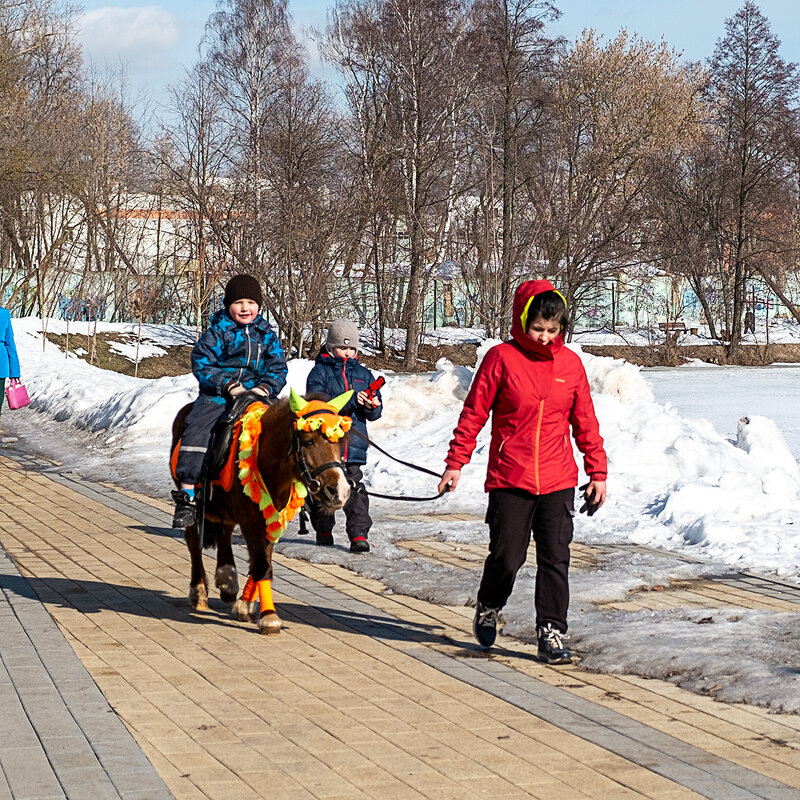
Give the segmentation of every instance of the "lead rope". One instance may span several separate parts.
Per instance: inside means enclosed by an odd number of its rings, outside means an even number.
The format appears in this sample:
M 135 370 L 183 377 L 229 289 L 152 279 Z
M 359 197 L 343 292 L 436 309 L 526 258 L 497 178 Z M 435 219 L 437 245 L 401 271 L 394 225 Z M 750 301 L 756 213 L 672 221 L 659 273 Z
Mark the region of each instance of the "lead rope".
M 400 459 L 393 456 L 375 443 L 365 435 L 353 427 L 350 429 L 349 433 L 356 436 L 392 460 L 398 463 L 417 471 L 422 472 L 440 478 L 440 474 L 428 469 Z M 449 484 L 435 496 L 425 497 L 414 497 L 391 495 L 367 491 L 366 489 L 357 489 L 372 497 L 387 499 L 415 502 L 432 501 L 440 498 L 449 491 Z

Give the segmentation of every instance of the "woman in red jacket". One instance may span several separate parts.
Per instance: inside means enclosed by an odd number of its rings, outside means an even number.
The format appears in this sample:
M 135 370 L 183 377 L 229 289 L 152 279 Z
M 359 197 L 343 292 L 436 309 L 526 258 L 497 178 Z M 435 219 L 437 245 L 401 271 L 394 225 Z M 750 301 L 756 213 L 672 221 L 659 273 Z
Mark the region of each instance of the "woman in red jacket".
M 525 281 L 515 293 L 511 339 L 490 349 L 477 369 L 451 442 L 439 488 L 455 489 L 463 466 L 469 462 L 478 435 L 492 412 L 492 431 L 485 490 L 490 494 L 486 519 L 490 533 L 489 553 L 478 592 L 473 630 L 479 643 L 487 649 L 495 642 L 498 614 L 511 594 L 517 572 L 524 563 L 532 532 L 536 546 L 537 565 L 535 601 L 539 659 L 554 664 L 571 662 L 571 653 L 564 643 L 567 629 L 569 546 L 573 535 L 574 496 L 579 474 L 569 439 L 570 429 L 581 452 L 590 481 L 584 494 L 591 514 L 605 502 L 607 465 L 585 371 L 579 357 L 565 346 L 563 334 L 569 317 L 564 299 L 547 280 Z

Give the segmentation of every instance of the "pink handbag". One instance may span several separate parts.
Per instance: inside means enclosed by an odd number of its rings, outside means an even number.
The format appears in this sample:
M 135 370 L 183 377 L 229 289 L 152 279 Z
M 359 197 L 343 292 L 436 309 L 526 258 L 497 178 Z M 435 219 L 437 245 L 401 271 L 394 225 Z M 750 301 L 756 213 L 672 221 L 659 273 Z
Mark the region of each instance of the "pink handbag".
M 18 378 L 12 378 L 5 389 L 9 409 L 18 409 L 29 405 L 31 401 L 25 387 Z

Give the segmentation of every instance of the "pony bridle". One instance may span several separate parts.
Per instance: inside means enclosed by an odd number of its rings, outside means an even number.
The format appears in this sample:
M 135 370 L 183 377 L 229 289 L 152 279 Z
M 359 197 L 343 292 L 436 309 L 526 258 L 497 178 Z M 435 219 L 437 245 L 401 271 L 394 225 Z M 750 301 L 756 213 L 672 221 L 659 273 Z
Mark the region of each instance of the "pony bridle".
M 292 448 L 289 452 L 294 452 L 297 458 L 300 469 L 302 481 L 311 494 L 315 495 L 321 491 L 322 485 L 317 476 L 329 469 L 340 469 L 344 473 L 344 463 L 340 460 L 327 462 L 311 470 L 304 455 L 299 432 L 294 430 L 292 440 Z
M 316 477 L 328 469 L 340 469 L 344 474 L 344 463 L 340 460 L 330 461 L 311 469 L 304 455 L 301 439 L 301 431 L 309 432 L 318 431 L 330 441 L 336 443 L 349 429 L 351 422 L 349 417 L 341 415 L 341 410 L 353 394 L 352 390 L 327 402 L 317 401 L 307 402 L 292 389 L 290 393 L 290 406 L 296 417 L 290 450 L 297 458 L 302 481 L 310 493 L 316 495 L 322 490 L 322 484 Z M 329 420 L 324 417 L 334 418 Z

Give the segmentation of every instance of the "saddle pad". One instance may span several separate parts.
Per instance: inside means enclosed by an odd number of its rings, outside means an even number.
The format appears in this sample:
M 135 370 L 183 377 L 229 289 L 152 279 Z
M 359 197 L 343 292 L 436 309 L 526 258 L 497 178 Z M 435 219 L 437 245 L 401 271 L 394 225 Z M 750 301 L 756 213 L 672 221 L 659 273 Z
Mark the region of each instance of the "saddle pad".
M 220 475 L 212 481 L 213 485 L 219 486 L 226 492 L 232 488 L 234 476 L 234 472 L 236 468 L 236 456 L 237 452 L 239 435 L 241 430 L 241 424 L 238 420 L 234 428 L 234 435 L 223 467 L 220 472 Z M 173 479 L 177 480 L 176 473 L 177 463 L 181 440 L 179 439 L 172 451 L 170 462 L 171 474 Z

